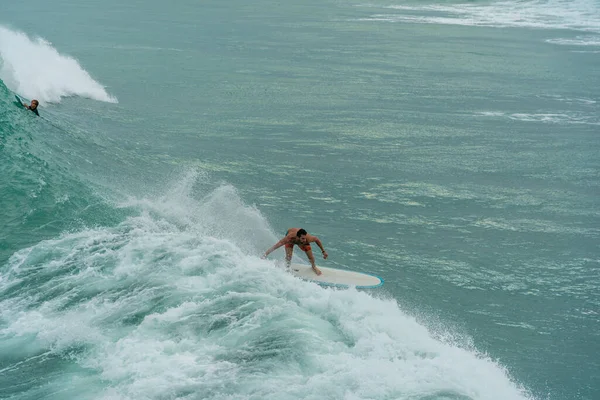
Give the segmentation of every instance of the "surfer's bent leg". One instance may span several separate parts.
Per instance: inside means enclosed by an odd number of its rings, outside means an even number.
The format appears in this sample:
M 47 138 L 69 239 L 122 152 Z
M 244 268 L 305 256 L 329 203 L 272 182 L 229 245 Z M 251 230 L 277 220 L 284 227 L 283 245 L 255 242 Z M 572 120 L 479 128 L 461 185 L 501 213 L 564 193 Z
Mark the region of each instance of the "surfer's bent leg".
M 293 252 L 293 245 L 289 245 L 287 244 L 285 245 L 286 259 L 286 268 L 290 268 Z

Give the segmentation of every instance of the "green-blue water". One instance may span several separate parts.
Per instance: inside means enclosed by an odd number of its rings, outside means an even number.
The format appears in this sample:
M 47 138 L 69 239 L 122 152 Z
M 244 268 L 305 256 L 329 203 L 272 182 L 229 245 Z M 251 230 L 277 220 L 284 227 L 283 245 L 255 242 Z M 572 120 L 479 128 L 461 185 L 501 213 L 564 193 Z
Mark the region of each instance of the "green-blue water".
M 0 398 L 19 399 L 587 399 L 600 399 L 600 3 L 596 0 L 428 2 L 416 1 L 174 1 L 33 1 L 1 4 L 0 24 Z M 330 257 L 322 265 L 374 273 L 386 279 L 383 288 L 375 291 L 333 290 L 295 279 L 282 269 L 283 250 L 262 261 L 259 256 L 289 227 L 303 227 L 321 239 Z M 41 100 L 40 118 L 14 104 L 14 94 Z

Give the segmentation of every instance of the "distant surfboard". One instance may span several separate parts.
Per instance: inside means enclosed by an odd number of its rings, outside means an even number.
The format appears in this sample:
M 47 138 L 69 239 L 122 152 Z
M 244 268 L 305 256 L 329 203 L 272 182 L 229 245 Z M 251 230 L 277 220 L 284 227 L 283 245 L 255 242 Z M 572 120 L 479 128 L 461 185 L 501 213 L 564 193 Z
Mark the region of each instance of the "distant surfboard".
M 346 270 L 317 266 L 323 273 L 317 276 L 310 265 L 296 264 L 291 264 L 290 271 L 292 274 L 303 279 L 315 282 L 323 286 L 329 286 L 347 288 L 351 286 L 360 289 L 370 289 L 379 287 L 383 285 L 383 279 L 375 275 Z

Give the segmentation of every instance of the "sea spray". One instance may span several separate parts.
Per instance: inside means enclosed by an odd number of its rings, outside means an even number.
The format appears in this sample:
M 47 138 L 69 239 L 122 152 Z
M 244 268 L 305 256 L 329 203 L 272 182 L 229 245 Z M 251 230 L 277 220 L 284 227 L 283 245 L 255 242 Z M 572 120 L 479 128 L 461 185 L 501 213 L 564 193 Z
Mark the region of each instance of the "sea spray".
M 105 102 L 117 102 L 116 97 L 109 95 L 101 84 L 94 80 L 87 71 L 82 68 L 78 61 L 69 56 L 61 54 L 46 40 L 39 37 L 33 39 L 24 33 L 0 26 L 0 78 L 9 89 L 28 99 L 37 98 L 41 103 L 60 102 L 61 98 L 69 96 L 79 96 Z

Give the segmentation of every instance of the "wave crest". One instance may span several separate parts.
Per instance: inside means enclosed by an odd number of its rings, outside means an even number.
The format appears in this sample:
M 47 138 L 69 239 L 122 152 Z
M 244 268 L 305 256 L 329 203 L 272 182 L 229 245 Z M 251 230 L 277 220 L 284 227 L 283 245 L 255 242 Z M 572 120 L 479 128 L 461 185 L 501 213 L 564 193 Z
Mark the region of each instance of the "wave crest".
M 60 102 L 61 98 L 71 96 L 79 96 L 105 102 L 117 103 L 117 99 L 107 93 L 104 87 L 90 76 L 73 57 L 61 54 L 46 40 L 42 38 L 31 38 L 24 33 L 16 31 L 0 26 L 0 78 L 9 89 L 29 99 L 36 98 L 42 103 L 53 103 Z

